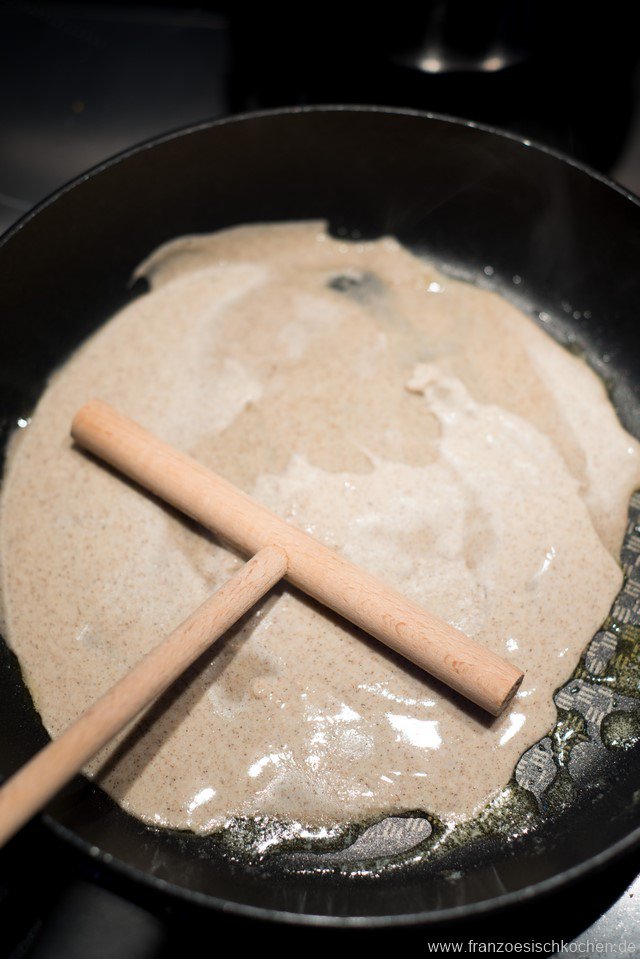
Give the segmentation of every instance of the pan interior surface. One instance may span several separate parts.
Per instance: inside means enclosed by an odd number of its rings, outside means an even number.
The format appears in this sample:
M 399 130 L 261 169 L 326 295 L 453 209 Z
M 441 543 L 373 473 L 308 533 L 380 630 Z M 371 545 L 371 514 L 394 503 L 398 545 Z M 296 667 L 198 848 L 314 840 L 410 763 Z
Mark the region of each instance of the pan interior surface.
M 502 292 L 549 327 L 552 333 L 586 356 L 606 382 L 624 426 L 640 437 L 640 366 L 634 333 L 640 247 L 640 208 L 632 198 L 576 166 L 510 138 L 444 119 L 390 111 L 329 108 L 261 115 L 204 125 L 117 158 L 55 197 L 22 222 L 0 245 L 0 265 L 7 280 L 1 295 L 5 346 L 0 361 L 0 396 L 4 441 L 18 419 L 28 415 L 50 372 L 96 327 L 139 292 L 129 284 L 133 270 L 157 245 L 182 234 L 209 232 L 239 223 L 323 218 L 338 237 L 377 237 L 388 233 L 448 271 Z M 370 921 L 435 918 L 483 909 L 509 897 L 523 897 L 600 861 L 631 840 L 638 825 L 638 631 L 640 603 L 640 500 L 633 498 L 623 556 L 627 579 L 609 621 L 589 646 L 574 675 L 555 692 L 561 727 L 527 751 L 518 765 L 512 787 L 519 798 L 519 828 L 507 835 L 484 823 L 446 852 L 423 855 L 434 829 L 425 816 L 409 815 L 355 826 L 333 850 L 298 849 L 249 859 L 219 838 L 155 830 L 128 816 L 101 792 L 78 778 L 50 808 L 53 827 L 103 864 L 208 904 L 293 918 Z M 20 677 L 18 662 L 2 643 L 0 770 L 13 772 L 47 738 Z M 558 747 L 568 730 L 578 731 L 564 751 Z

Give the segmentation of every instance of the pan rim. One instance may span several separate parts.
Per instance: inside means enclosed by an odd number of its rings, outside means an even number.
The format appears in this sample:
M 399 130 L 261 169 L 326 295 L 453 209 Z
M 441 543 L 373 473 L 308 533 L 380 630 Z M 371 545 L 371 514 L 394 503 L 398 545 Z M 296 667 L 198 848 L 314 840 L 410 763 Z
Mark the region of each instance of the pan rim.
M 227 914 L 235 917 L 299 927 L 366 929 L 421 926 L 442 926 L 456 921 L 476 919 L 505 910 L 512 906 L 521 906 L 534 900 L 551 894 L 558 889 L 594 874 L 640 845 L 640 825 L 600 853 L 548 878 L 513 891 L 473 903 L 441 909 L 398 914 L 345 916 L 297 912 L 237 902 L 183 887 L 167 880 L 159 878 L 133 866 L 89 843 L 45 812 L 41 818 L 46 827 L 59 839 L 68 843 L 94 863 L 99 862 L 106 871 L 153 890 L 158 894 L 174 897 L 187 904 L 208 911 Z
M 421 111 L 410 108 L 361 104 L 316 104 L 300 106 L 281 107 L 245 112 L 217 118 L 204 119 L 137 142 L 133 145 L 115 153 L 65 182 L 48 194 L 20 217 L 5 231 L 0 235 L 0 249 L 34 218 L 77 186 L 134 155 L 173 140 L 209 129 L 259 119 L 318 113 L 370 113 L 379 115 L 404 116 L 436 121 L 478 130 L 545 154 L 566 164 L 615 191 L 635 205 L 640 207 L 640 197 L 608 176 L 559 150 L 550 147 L 535 140 L 519 136 L 501 128 L 455 116 L 429 111 Z
M 473 903 L 441 909 L 400 914 L 345 916 L 293 912 L 237 902 L 193 890 L 154 876 L 91 844 L 45 812 L 41 817 L 46 827 L 59 839 L 69 844 L 94 864 L 100 863 L 104 870 L 192 905 L 245 918 L 303 926 L 351 928 L 389 928 L 395 926 L 438 925 L 458 920 L 475 918 L 528 902 L 596 872 L 640 845 L 640 825 L 612 845 L 593 856 L 554 875 L 516 890 Z M 265 119 L 307 114 L 369 113 L 379 115 L 412 117 L 421 120 L 430 120 L 478 130 L 550 156 L 609 188 L 636 206 L 640 206 L 640 197 L 610 178 L 560 151 L 493 126 L 444 114 L 401 107 L 352 104 L 319 104 L 303 106 L 281 107 L 198 121 L 146 139 L 101 161 L 54 190 L 23 215 L 0 236 L 0 249 L 41 213 L 76 187 L 134 155 L 171 141 L 213 128 Z

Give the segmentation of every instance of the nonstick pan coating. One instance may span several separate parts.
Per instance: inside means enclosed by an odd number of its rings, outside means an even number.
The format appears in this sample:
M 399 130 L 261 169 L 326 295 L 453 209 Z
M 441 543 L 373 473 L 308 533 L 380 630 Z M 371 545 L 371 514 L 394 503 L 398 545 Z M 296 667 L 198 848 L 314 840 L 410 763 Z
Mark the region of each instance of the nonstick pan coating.
M 370 108 L 314 108 L 254 115 L 205 124 L 165 137 L 116 157 L 57 193 L 21 221 L 0 243 L 2 350 L 0 356 L 0 411 L 5 439 L 19 417 L 27 415 L 51 371 L 94 329 L 141 290 L 129 282 L 134 267 L 159 244 L 182 234 L 213 231 L 236 223 L 327 218 L 334 233 L 348 237 L 392 234 L 416 251 L 426 253 L 446 269 L 492 285 L 534 312 L 547 314 L 578 343 L 597 367 L 604 362 L 614 402 L 626 427 L 640 437 L 640 352 L 635 344 L 640 297 L 640 208 L 635 198 L 579 166 L 512 137 L 445 118 Z M 475 914 L 552 889 L 604 863 L 639 839 L 640 750 L 633 748 L 603 764 L 593 784 L 576 804 L 516 841 L 480 839 L 449 860 L 361 878 L 338 870 L 303 876 L 283 871 L 274 859 L 248 865 L 221 857 L 215 840 L 153 830 L 124 813 L 101 792 L 79 778 L 51 805 L 47 823 L 63 838 L 88 855 L 116 881 L 138 881 L 170 895 L 243 914 L 303 922 L 375 924 L 438 920 Z M 0 770 L 7 775 L 27 759 L 47 738 L 24 687 L 14 655 L 0 642 Z

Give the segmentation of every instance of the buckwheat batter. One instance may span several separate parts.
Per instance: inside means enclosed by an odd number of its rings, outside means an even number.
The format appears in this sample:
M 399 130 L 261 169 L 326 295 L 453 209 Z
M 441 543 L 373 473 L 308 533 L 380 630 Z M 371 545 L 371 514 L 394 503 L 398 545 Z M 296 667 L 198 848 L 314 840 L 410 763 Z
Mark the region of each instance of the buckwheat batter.
M 318 537 L 526 670 L 523 686 L 503 716 L 494 722 L 400 659 L 289 588 L 280 588 L 200 662 L 130 731 L 89 766 L 88 772 L 129 811 L 150 822 L 210 832 L 233 816 L 265 815 L 315 826 L 420 808 L 453 822 L 468 817 L 506 784 L 519 755 L 554 722 L 552 692 L 570 674 L 580 653 L 606 616 L 622 581 L 618 557 L 630 493 L 640 482 L 639 446 L 621 427 L 598 377 L 497 294 L 443 276 L 391 239 L 356 244 L 329 239 L 321 222 L 235 228 L 212 236 L 181 239 L 160 249 L 139 269 L 153 287 L 91 337 L 53 378 L 28 425 L 13 441 L 2 496 L 1 551 L 5 628 L 47 729 L 55 736 L 232 573 L 241 561 L 206 534 L 72 447 L 68 430 L 75 410 L 97 395 L 240 486 L 285 518 Z

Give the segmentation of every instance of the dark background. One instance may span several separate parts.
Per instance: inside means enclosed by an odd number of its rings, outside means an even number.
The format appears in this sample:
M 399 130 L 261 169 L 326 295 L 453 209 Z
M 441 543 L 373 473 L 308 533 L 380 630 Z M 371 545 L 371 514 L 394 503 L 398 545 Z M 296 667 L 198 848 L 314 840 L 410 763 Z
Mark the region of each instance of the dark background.
M 562 151 L 640 192 L 640 77 L 636 36 L 623 5 L 592 6 L 515 0 L 479 3 L 441 1 L 381 6 L 332 5 L 170 4 L 0 2 L 0 232 L 55 188 L 114 153 L 154 135 L 198 120 L 266 107 L 320 103 L 366 103 L 402 106 L 454 115 L 496 126 Z M 207 955 L 222 948 L 223 920 L 184 913 L 144 899 L 132 888 L 132 903 L 99 891 L 91 865 L 75 859 L 35 822 L 0 855 L 0 956 L 65 957 Z M 636 854 L 559 897 L 521 908 L 502 919 L 441 931 L 442 939 L 566 940 L 640 944 L 640 859 Z M 319 945 L 334 949 L 418 948 L 423 954 L 436 933 L 418 930 L 380 934 L 269 930 L 227 919 L 223 927 L 246 948 L 259 938 L 288 949 Z
M 218 4 L 34 3 L 6 0 L 0 3 L 0 230 L 63 182 L 118 151 L 151 136 L 200 119 L 271 106 L 313 103 L 366 103 L 404 106 L 449 114 L 501 127 L 557 148 L 618 179 L 632 190 L 640 191 L 640 129 L 636 34 L 627 16 L 633 5 L 548 3 L 531 0 L 445 0 L 380 7 L 342 4 Z

